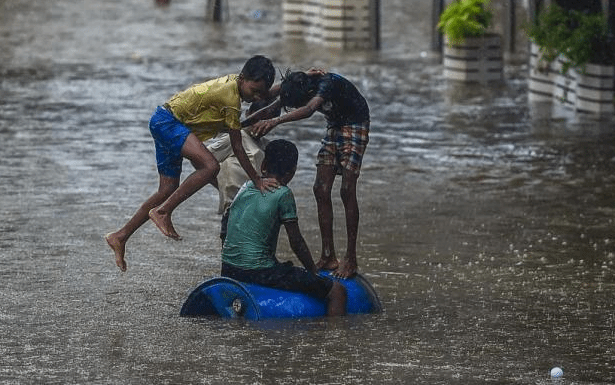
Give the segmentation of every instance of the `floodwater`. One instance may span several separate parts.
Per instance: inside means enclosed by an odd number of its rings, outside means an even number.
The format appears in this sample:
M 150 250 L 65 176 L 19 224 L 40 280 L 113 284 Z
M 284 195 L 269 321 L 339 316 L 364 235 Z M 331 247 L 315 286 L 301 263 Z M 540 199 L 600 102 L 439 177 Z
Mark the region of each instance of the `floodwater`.
M 615 132 L 612 118 L 599 120 L 528 103 L 524 60 L 507 66 L 503 84 L 463 86 L 444 80 L 438 57 L 429 52 L 429 1 L 383 0 L 381 52 L 338 52 L 284 41 L 281 31 L 281 9 L 277 0 L 232 0 L 225 25 L 205 23 L 205 0 L 173 0 L 169 7 L 159 7 L 152 1 L 0 0 L 0 252 L 0 382 L 10 384 L 290 384 L 472 384 L 491 383 L 548 384 L 550 367 L 563 367 L 565 384 L 606 384 L 615 382 L 615 265 Z M 382 314 L 338 318 L 255 322 L 232 320 L 179 318 L 179 310 L 188 293 L 204 279 L 219 272 L 217 192 L 208 186 L 177 209 L 174 219 L 184 241 L 168 241 L 149 223 L 137 232 L 128 245 L 128 272 L 120 273 L 102 236 L 119 227 L 157 186 L 154 151 L 146 124 L 155 107 L 175 92 L 195 82 L 239 70 L 246 59 L 257 52 L 271 57 L 280 69 L 319 66 L 342 73 L 355 82 L 368 99 L 372 112 L 372 131 L 359 188 L 361 215 L 359 253 L 360 272 L 375 286 L 385 310 Z M 272 136 L 292 139 L 300 148 L 300 169 L 291 184 L 297 198 L 302 231 L 316 256 L 320 246 L 311 187 L 315 172 L 313 162 L 323 130 L 322 118 L 278 127 Z M 338 253 L 342 254 L 345 240 L 342 220 L 336 221 Z M 282 236 L 279 259 L 293 258 Z

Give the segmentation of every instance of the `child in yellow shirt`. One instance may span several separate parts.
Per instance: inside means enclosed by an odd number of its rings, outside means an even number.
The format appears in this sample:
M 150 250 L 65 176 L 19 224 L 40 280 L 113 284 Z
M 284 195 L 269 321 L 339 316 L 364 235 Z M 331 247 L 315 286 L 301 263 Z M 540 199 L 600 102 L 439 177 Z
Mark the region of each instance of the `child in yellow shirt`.
M 177 240 L 181 239 L 172 224 L 171 216 L 174 209 L 200 189 L 215 180 L 220 167 L 218 162 L 202 142 L 213 137 L 220 131 L 228 130 L 234 155 L 255 185 L 262 192 L 277 187 L 279 183 L 274 179 L 262 179 L 249 161 L 242 144 L 240 116 L 241 110 L 241 101 L 252 102 L 267 98 L 275 77 L 275 70 L 269 58 L 258 55 L 248 59 L 239 75 L 228 75 L 196 85 L 176 94 L 163 105 L 158 107 L 150 119 L 149 127 L 155 142 L 157 164 L 159 176 L 159 186 L 157 192 L 148 198 L 122 228 L 106 235 L 106 241 L 114 252 L 116 264 L 122 271 L 126 271 L 125 250 L 126 244 L 131 235 L 150 218 L 163 234 Z M 183 157 L 188 159 L 196 170 L 180 184 Z

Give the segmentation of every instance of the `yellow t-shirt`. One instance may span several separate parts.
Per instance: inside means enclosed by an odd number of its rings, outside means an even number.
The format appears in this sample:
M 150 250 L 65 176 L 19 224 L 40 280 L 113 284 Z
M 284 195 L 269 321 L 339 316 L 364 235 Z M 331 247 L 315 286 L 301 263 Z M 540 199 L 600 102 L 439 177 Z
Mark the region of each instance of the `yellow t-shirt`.
M 176 94 L 168 100 L 165 104 L 173 113 L 175 117 L 187 127 L 202 141 L 212 138 L 219 132 L 231 129 L 240 129 L 241 102 L 237 80 L 238 75 L 229 75 L 191 86 L 187 89 Z

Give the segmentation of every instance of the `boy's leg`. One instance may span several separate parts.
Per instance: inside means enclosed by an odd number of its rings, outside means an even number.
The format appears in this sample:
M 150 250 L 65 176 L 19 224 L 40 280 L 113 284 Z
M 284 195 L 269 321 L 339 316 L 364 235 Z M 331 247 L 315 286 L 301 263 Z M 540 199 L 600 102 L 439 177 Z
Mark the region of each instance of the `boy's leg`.
M 338 316 L 346 314 L 347 293 L 345 287 L 337 281 L 311 273 L 304 268 L 293 266 L 291 262 L 285 262 L 277 265 L 271 268 L 252 270 L 245 270 L 223 263 L 221 274 L 240 281 L 291 291 L 301 292 L 327 301 L 327 315 L 332 316 Z
M 148 198 L 139 208 L 126 224 L 120 229 L 115 232 L 107 234 L 105 238 L 108 244 L 114 252 L 116 264 L 122 271 L 126 271 L 127 268 L 125 260 L 125 247 L 127 242 L 131 235 L 149 219 L 148 214 L 150 210 L 163 202 L 176 190 L 179 185 L 180 179 L 160 175 L 158 191 Z
M 369 122 L 364 122 L 359 124 L 354 124 L 341 127 L 338 139 L 336 151 L 340 163 L 342 174 L 342 182 L 340 192 L 341 198 L 344 205 L 346 221 L 347 235 L 347 249 L 346 254 L 342 262 L 334 274 L 336 277 L 347 278 L 353 276 L 357 271 L 356 247 L 359 217 L 359 211 L 356 192 L 357 183 L 364 153 L 369 140 Z
M 346 278 L 356 274 L 357 270 L 356 249 L 357 238 L 359 218 L 359 210 L 356 192 L 356 188 L 358 176 L 356 173 L 347 169 L 343 169 L 342 174 L 342 183 L 340 191 L 341 198 L 344 205 L 346 222 L 347 236 L 347 247 L 346 254 L 339 267 L 334 274 L 336 276 Z
M 318 220 L 320 229 L 322 246 L 321 256 L 320 260 L 316 263 L 317 269 L 326 269 L 330 270 L 337 269 L 339 264 L 335 254 L 333 235 L 333 212 L 331 194 L 333 183 L 336 175 L 335 166 L 329 165 L 318 165 L 315 183 L 314 182 L 313 190 L 317 204 Z
M 187 199 L 204 186 L 214 180 L 219 170 L 219 164 L 213 155 L 206 148 L 200 140 L 192 133 L 190 133 L 183 145 L 181 151 L 181 155 L 191 161 L 195 171 L 187 177 L 171 195 L 160 205 L 154 208 L 149 211 L 149 216 L 164 235 L 168 236 L 174 239 L 180 239 L 172 224 L 171 217 L 173 210 L 180 204 Z
M 347 294 L 345 287 L 337 281 L 333 281 L 333 286 L 327 296 L 328 301 L 327 306 L 327 316 L 341 316 L 346 314 L 346 310 Z

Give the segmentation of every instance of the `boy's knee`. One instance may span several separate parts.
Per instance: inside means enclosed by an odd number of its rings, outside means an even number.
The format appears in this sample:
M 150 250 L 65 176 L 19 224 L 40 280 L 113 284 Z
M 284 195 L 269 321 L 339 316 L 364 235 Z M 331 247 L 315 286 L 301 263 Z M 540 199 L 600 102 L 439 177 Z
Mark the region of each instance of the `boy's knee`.
M 314 184 L 313 188 L 313 192 L 316 197 L 319 198 L 329 197 L 331 193 L 331 189 L 324 183 L 318 183 L 318 182 Z
M 220 170 L 220 165 L 217 161 L 215 162 L 209 162 L 204 165 L 201 169 L 201 170 L 206 177 L 211 179 L 216 178 Z
M 212 171 L 212 175 L 216 178 L 219 172 L 221 167 L 220 166 L 219 162 L 215 161 L 217 162 L 212 162 L 211 166 L 210 166 Z
M 340 195 L 342 199 L 351 199 L 355 197 L 356 195 L 356 184 L 350 183 L 342 183 L 340 189 Z
M 174 193 L 177 189 L 179 185 L 170 185 L 168 186 L 160 187 L 157 193 L 159 198 L 163 201 L 165 200 Z
M 170 196 L 179 187 L 180 183 L 180 177 L 175 178 L 163 176 L 161 173 L 157 194 L 160 199 L 164 200 Z

